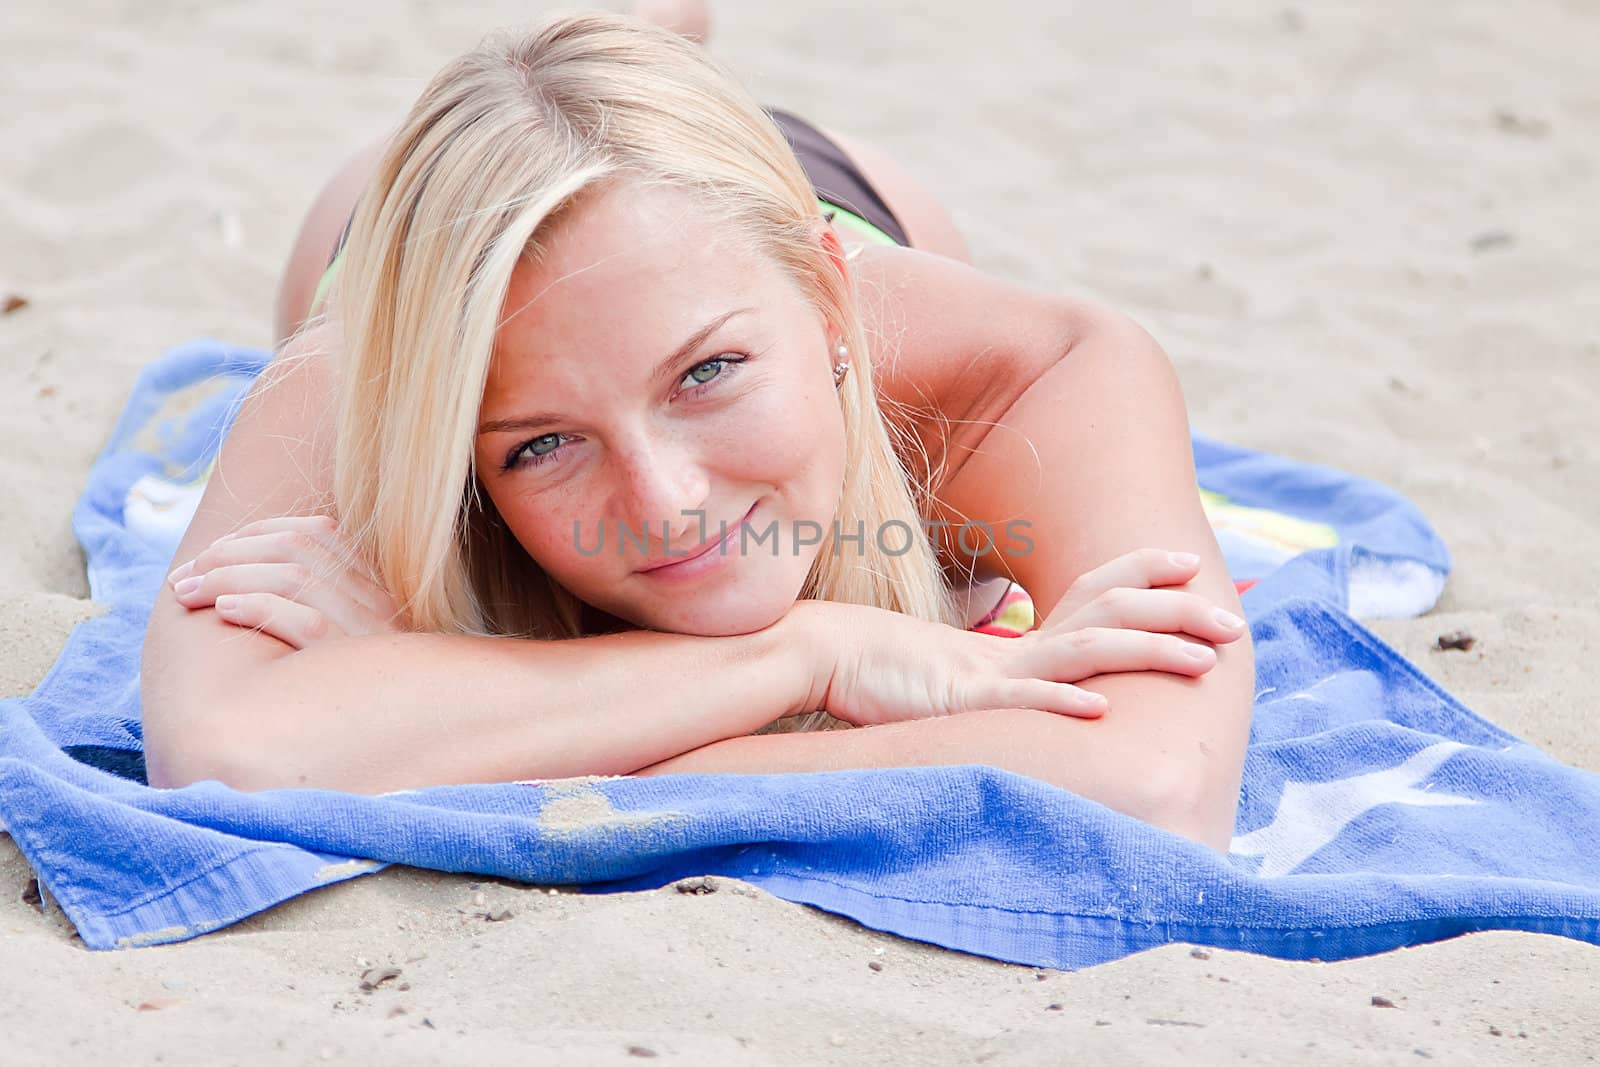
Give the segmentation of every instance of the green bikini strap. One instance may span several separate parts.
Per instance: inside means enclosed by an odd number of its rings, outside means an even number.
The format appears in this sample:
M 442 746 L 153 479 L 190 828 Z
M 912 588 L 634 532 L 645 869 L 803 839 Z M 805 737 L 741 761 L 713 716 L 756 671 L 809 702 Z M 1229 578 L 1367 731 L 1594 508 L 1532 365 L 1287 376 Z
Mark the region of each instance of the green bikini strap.
M 824 215 L 836 224 L 843 224 L 845 228 L 854 231 L 856 235 L 874 243 L 896 246 L 900 243 L 872 223 L 845 208 L 818 197 L 818 203 L 822 207 Z

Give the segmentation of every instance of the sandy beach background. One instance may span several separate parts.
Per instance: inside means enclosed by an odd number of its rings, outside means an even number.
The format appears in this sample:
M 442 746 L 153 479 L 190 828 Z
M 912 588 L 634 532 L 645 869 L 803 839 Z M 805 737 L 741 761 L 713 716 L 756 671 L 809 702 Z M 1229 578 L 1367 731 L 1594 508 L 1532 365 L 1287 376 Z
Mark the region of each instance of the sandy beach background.
M 1474 710 L 1573 764 L 1600 771 L 1594 661 L 1600 629 L 1600 210 L 1600 80 L 1593 67 L 1600 11 L 1587 1 L 1276 3 L 1090 5 L 816 0 L 804 5 L 721 3 L 711 44 L 768 102 L 881 143 L 951 203 L 982 267 L 1046 289 L 1094 296 L 1130 313 L 1158 337 L 1179 367 L 1196 427 L 1215 436 L 1374 477 L 1407 493 L 1432 520 L 1454 553 L 1457 568 L 1434 613 L 1374 628 Z M 97 954 L 22 899 L 28 867 L 0 834 L 0 1017 L 5 1063 L 150 1062 L 525 1062 L 923 1063 L 1196 1062 L 1591 1062 L 1600 1036 L 1600 949 L 1556 938 L 1494 932 L 1342 964 L 1295 963 L 1176 945 L 1071 975 L 1016 967 L 900 940 L 724 879 L 709 896 L 660 891 L 602 898 L 402 869 L 313 893 L 226 931 L 176 946 Z M 139 367 L 171 344 L 200 335 L 265 346 L 276 279 L 303 209 L 343 154 L 393 123 L 435 69 L 491 27 L 527 21 L 540 4 L 23 2 L 0 15 L 0 292 L 28 299 L 0 321 L 0 697 L 27 693 L 45 673 L 73 625 L 94 612 L 68 517 Z M 1478 638 L 1471 652 L 1432 652 L 1437 635 L 1464 627 Z M 364 971 L 400 968 L 373 993 L 359 989 Z

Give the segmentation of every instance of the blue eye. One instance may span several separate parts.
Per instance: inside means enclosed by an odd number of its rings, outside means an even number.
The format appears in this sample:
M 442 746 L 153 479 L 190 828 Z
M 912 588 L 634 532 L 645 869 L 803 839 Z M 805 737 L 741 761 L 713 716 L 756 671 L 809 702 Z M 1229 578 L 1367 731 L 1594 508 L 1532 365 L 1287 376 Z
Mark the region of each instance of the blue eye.
M 705 387 L 718 380 L 729 376 L 734 366 L 744 362 L 747 357 L 740 356 L 736 357 L 726 352 L 717 357 L 698 364 L 685 375 L 683 381 L 694 383 L 694 387 L 688 390 L 692 395 L 698 395 L 704 391 Z M 708 369 L 711 373 L 703 375 Z
M 518 445 L 509 452 L 501 470 L 508 471 L 519 466 L 534 467 L 549 461 L 548 457 L 555 453 L 565 435 L 557 433 L 546 433 L 533 438 Z

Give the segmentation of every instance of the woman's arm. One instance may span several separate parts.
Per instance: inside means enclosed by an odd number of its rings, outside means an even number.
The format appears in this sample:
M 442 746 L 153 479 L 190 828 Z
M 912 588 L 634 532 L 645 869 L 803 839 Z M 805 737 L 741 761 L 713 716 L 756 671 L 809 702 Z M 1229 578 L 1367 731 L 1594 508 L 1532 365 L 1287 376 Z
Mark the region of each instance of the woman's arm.
M 365 793 L 447 784 L 623 773 L 688 749 L 745 734 L 814 705 L 812 660 L 784 620 L 753 634 L 711 638 L 641 631 L 554 642 L 405 633 L 331 639 L 285 655 L 274 655 L 260 644 L 274 639 L 228 626 L 207 609 L 190 620 L 173 620 L 146 662 L 154 680 L 145 682 L 147 763 L 151 785 L 168 788 L 212 778 L 243 790 L 309 786 Z M 175 656 L 174 639 L 205 649 L 199 655 Z
M 800 734 L 767 734 L 726 739 L 637 770 L 636 774 L 768 774 L 914 766 L 987 765 L 1050 783 L 1162 828 L 1225 850 L 1232 827 L 1222 830 L 1217 819 L 1173 805 L 1168 783 L 1126 771 L 1147 762 L 1144 740 L 1130 731 L 1103 731 L 1096 728 L 1115 719 L 1124 710 L 1115 704 L 1103 720 L 1073 720 L 1029 709 L 996 709 L 847 730 Z M 1145 692 L 1130 695 L 1148 700 Z
M 821 706 L 852 723 L 882 723 L 1018 705 L 1065 715 L 1099 715 L 1101 708 L 1068 682 L 1112 671 L 1161 670 L 1192 678 L 1216 662 L 1209 647 L 1198 660 L 1180 637 L 1121 627 L 1114 614 L 1091 611 L 1057 633 L 1004 641 L 872 608 L 807 601 L 761 632 L 722 639 L 635 632 L 572 641 L 538 642 L 336 629 L 304 640 L 223 622 L 203 593 L 216 561 L 200 566 L 184 605 L 164 589 L 151 616 L 143 674 L 147 748 L 152 782 L 167 786 L 212 777 L 246 789 L 309 785 L 366 792 L 458 782 L 626 772 L 760 728 L 781 716 Z M 327 386 L 320 359 L 307 350 L 274 369 L 252 393 L 236 422 L 178 558 L 260 514 L 305 514 L 325 503 Z M 291 585 L 317 587 L 314 545 L 277 544 L 281 537 L 316 538 L 310 524 L 279 519 L 268 538 L 307 574 Z M 1169 601 L 1146 606 L 1169 617 L 1172 630 L 1224 644 L 1238 636 Z
M 190 611 L 163 585 L 147 629 L 141 678 L 147 764 L 152 785 L 171 787 L 210 777 L 243 789 L 309 785 L 368 793 L 433 784 L 625 772 L 698 746 L 759 729 L 777 718 L 816 706 L 813 662 L 807 642 L 792 639 L 783 620 L 758 633 L 714 639 L 639 631 L 556 643 L 402 633 L 326 639 L 299 651 L 262 632 L 225 623 L 211 607 Z M 308 334 L 266 372 L 242 407 L 176 558 L 189 561 L 214 540 L 245 523 L 269 516 L 326 513 L 331 479 L 329 412 L 333 387 L 323 352 L 329 340 L 324 330 Z
M 1084 315 L 1061 356 L 998 415 L 998 424 L 958 467 L 939 493 L 952 521 L 969 514 L 999 527 L 1012 515 L 1025 520 L 1034 551 L 987 555 L 976 560 L 981 574 L 998 570 L 1013 576 L 1033 597 L 1047 629 L 1069 585 L 1086 570 L 1142 544 L 1199 555 L 1200 571 L 1183 588 L 1238 616 L 1243 611 L 1197 491 L 1187 411 L 1171 363 L 1149 334 L 1122 316 L 1092 311 Z M 1223 849 L 1232 834 L 1255 688 L 1253 647 L 1247 632 L 1240 641 L 1217 647 L 1217 666 L 1192 682 L 1147 672 L 1109 676 L 1085 684 L 1107 696 L 1120 713 L 1087 726 L 1073 743 L 1100 749 L 1099 773 L 1123 779 L 1160 812 L 1154 820 Z
M 897 349 L 886 354 L 880 377 L 888 394 L 911 403 L 927 397 L 957 420 L 948 433 L 931 421 L 920 430 L 943 480 L 936 483 L 948 532 L 944 552 L 957 570 L 1010 575 L 1028 590 L 1048 627 L 1052 610 L 1078 575 L 1143 545 L 1189 551 L 1201 557 L 1200 572 L 1184 588 L 1237 615 L 1239 603 L 1197 494 L 1186 412 L 1171 363 L 1149 335 L 1125 318 L 1088 304 L 1035 294 L 939 258 L 884 248 L 861 256 L 862 289 L 877 321 L 904 323 Z M 987 763 L 1040 778 L 1215 847 L 1225 849 L 1233 825 L 1253 697 L 1254 659 L 1248 635 L 1217 650 L 1217 666 L 1197 680 L 1150 672 L 1106 674 L 1081 684 L 1109 697 L 1113 711 L 1097 721 L 1070 721 L 1029 711 L 993 711 L 857 731 L 734 738 L 656 765 L 647 772 L 804 770 L 934 763 Z M 963 560 L 953 532 L 963 520 L 983 521 L 1002 532 L 1010 519 L 1023 522 L 1033 550 L 1000 536 L 998 552 Z

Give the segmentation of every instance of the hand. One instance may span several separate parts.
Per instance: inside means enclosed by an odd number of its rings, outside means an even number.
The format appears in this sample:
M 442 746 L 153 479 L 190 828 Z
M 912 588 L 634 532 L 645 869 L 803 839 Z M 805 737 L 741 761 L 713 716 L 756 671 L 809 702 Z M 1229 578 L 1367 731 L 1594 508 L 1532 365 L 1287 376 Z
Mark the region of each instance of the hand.
M 221 618 L 234 625 L 261 630 L 299 650 L 323 638 L 401 631 L 398 608 L 390 595 L 356 559 L 332 518 L 319 516 L 273 518 L 252 523 L 216 540 L 193 560 L 168 575 L 178 602 L 191 610 L 213 607 Z
M 794 607 L 820 656 L 808 709 L 820 706 L 835 717 L 859 726 L 955 715 L 977 710 L 1026 708 L 1082 718 L 1097 718 L 1108 709 L 1105 697 L 1071 684 L 1101 674 L 1151 670 L 1192 677 L 1207 673 L 1217 662 L 1213 648 L 1172 635 L 1131 628 L 1093 626 L 1036 630 L 1012 639 L 967 631 L 877 608 L 804 600 Z
M 1156 549 L 1140 549 L 1125 554 L 1080 576 L 1039 626 L 1040 631 L 1064 632 L 1087 627 L 1110 627 L 1172 634 L 1183 633 L 1217 645 L 1236 641 L 1246 633 L 1246 622 L 1198 594 L 1160 587 L 1182 585 L 1193 579 L 1200 569 L 1199 557 L 1188 553 L 1174 553 Z

